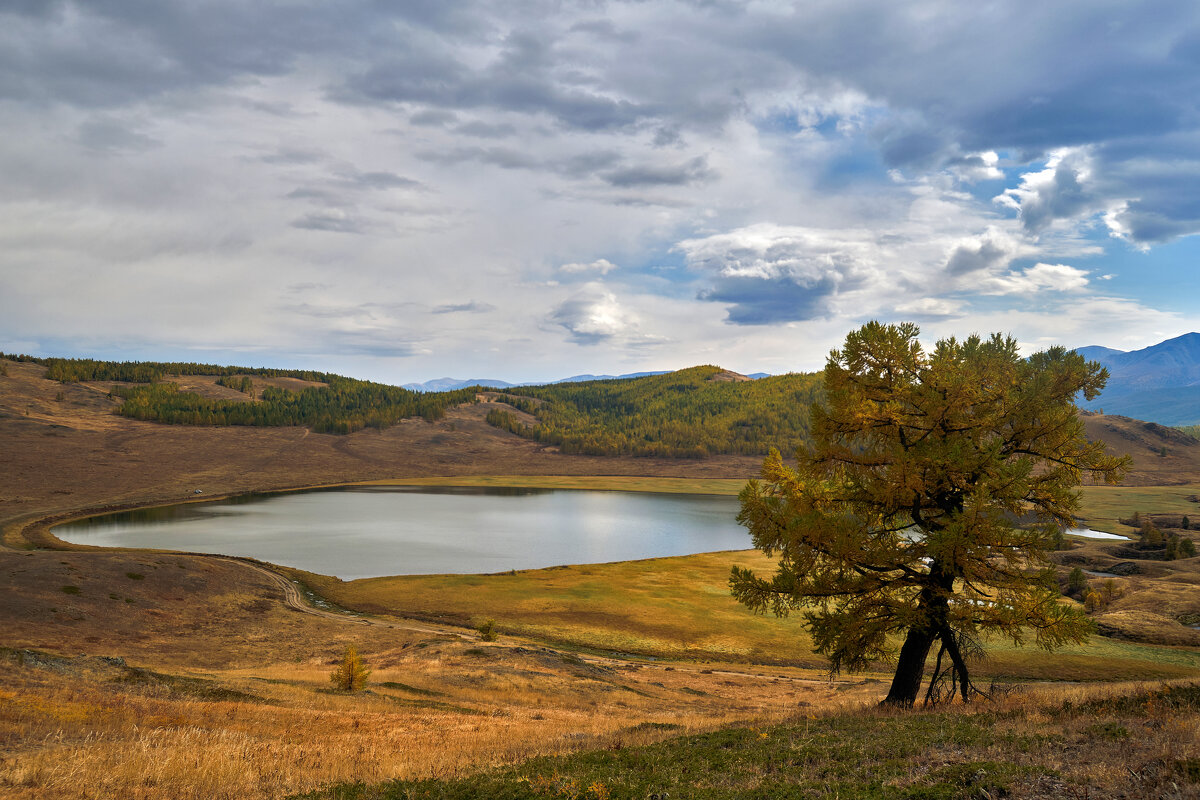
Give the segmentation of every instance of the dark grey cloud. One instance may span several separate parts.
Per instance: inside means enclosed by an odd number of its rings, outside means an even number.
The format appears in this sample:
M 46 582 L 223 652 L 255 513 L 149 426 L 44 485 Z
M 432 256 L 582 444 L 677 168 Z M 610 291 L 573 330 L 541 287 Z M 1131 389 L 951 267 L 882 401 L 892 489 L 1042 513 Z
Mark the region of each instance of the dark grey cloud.
M 438 109 L 426 109 L 410 116 L 409 120 L 411 124 L 419 126 L 443 128 L 448 126 L 458 120 L 458 116 L 455 112 Z
M 308 230 L 355 234 L 365 233 L 365 226 L 362 220 L 339 210 L 327 210 L 325 211 L 314 211 L 295 220 L 291 223 L 292 227 Z
M 526 152 L 514 148 L 498 147 L 465 146 L 442 150 L 427 150 L 414 153 L 418 158 L 441 165 L 454 165 L 471 162 L 476 162 L 508 169 L 541 170 L 547 165 L 543 160 Z
M 292 148 L 282 148 L 274 152 L 259 156 L 257 160 L 263 163 L 278 165 L 307 165 L 322 162 L 326 157 L 325 153 L 315 150 Z
M 575 33 L 584 33 L 600 39 L 624 43 L 634 43 L 641 37 L 638 32 L 630 30 L 621 30 L 610 19 L 588 19 L 570 25 L 569 31 Z
M 356 172 L 346 172 L 339 175 L 339 182 L 358 188 L 377 190 L 404 189 L 416 189 L 423 188 L 423 184 L 419 181 L 390 172 L 384 171 Z
M 440 47 L 426 40 L 411 40 L 401 52 L 377 60 L 329 90 L 332 97 L 347 103 L 417 103 L 443 111 L 489 109 L 545 116 L 568 128 L 597 131 L 624 128 L 655 114 L 655 109 L 649 105 L 603 92 L 569 79 L 570 70 L 564 71 L 551 32 L 538 30 L 538 22 L 527 19 L 505 36 L 503 49 L 489 64 L 473 66 L 457 56 L 455 48 Z
M 832 276 L 825 276 L 813 281 L 800 281 L 790 277 L 763 278 L 731 276 L 718 278 L 713 287 L 699 294 L 698 299 L 728 304 L 727 321 L 739 325 L 764 325 L 823 318 L 829 314 L 828 300 L 839 290 L 839 282 Z
M 989 234 L 969 241 L 963 242 L 956 246 L 947 260 L 946 270 L 949 274 L 957 276 L 980 271 L 986 271 L 1007 265 L 1016 253 L 1012 243 L 995 234 Z
M 528 151 L 506 146 L 463 146 L 442 150 L 427 150 L 414 153 L 418 158 L 441 165 L 451 166 L 474 162 L 511 170 L 524 170 L 551 173 L 574 179 L 584 179 L 611 167 L 620 160 L 620 156 L 613 151 L 600 150 L 559 158 L 545 158 Z
M 94 117 L 80 125 L 77 134 L 77 139 L 82 147 L 97 154 L 114 155 L 143 152 L 161 145 L 160 141 L 138 131 L 128 124 L 119 120 L 107 117 Z
M 816 319 L 829 315 L 832 302 L 841 295 L 866 285 L 874 273 L 873 264 L 879 257 L 879 243 L 871 241 L 861 233 L 759 224 L 725 233 L 679 243 L 676 248 L 684 254 L 689 266 L 705 275 L 707 286 L 698 293 L 698 299 L 728 304 L 728 322 L 741 325 L 755 325 Z
M 370 330 L 354 332 L 335 330 L 322 334 L 323 345 L 333 352 L 343 356 L 366 356 L 378 358 L 409 358 L 422 354 L 424 349 L 420 340 L 413 338 L 406 338 L 391 331 Z
M 1103 197 L 1094 178 L 1096 165 L 1089 150 L 1073 150 L 1051 158 L 1044 170 L 1026 174 L 1018 187 L 1008 190 L 997 200 L 1016 209 L 1023 227 L 1031 233 L 1039 233 L 1057 220 L 1074 218 L 1094 211 L 1102 207 Z
M 515 126 L 507 123 L 491 124 L 477 120 L 456 126 L 454 132 L 460 134 L 477 138 L 496 139 L 512 137 L 517 133 Z
M 623 188 L 650 186 L 680 186 L 703 182 L 715 176 L 708 166 L 706 157 L 699 156 L 684 163 L 671 165 L 645 164 L 620 168 L 607 173 L 603 177 L 612 186 Z
M 291 199 L 298 199 L 318 201 L 327 205 L 341 205 L 345 203 L 346 199 L 344 194 L 326 188 L 306 187 L 301 187 L 287 193 L 285 196 Z
M 477 301 L 471 301 L 463 303 L 441 305 L 434 308 L 431 313 L 438 314 L 465 313 L 487 313 L 496 310 L 495 306 L 491 304 Z

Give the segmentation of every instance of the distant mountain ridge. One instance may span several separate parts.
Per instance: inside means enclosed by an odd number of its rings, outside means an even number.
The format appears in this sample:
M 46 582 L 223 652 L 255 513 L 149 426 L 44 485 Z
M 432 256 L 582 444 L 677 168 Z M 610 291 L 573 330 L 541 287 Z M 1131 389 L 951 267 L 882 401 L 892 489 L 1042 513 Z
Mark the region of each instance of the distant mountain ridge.
M 1191 332 L 1139 350 L 1127 352 L 1099 346 L 1078 347 L 1077 352 L 1089 360 L 1097 361 L 1108 369 L 1110 376 L 1107 386 L 1101 395 L 1091 402 L 1081 401 L 1081 406 L 1093 410 L 1102 408 L 1106 413 L 1123 415 L 1172 426 L 1200 424 L 1200 333 Z
M 501 389 L 522 386 L 549 385 L 590 381 L 639 378 L 667 374 L 669 370 L 658 371 L 638 372 L 619 375 L 607 375 L 582 374 L 547 382 L 529 382 L 517 384 L 495 379 L 457 379 L 448 377 L 435 379 L 421 383 L 412 383 L 402 384 L 402 388 L 420 392 L 440 392 L 475 386 Z M 747 375 L 748 378 L 757 379 L 771 376 L 767 373 L 760 372 Z

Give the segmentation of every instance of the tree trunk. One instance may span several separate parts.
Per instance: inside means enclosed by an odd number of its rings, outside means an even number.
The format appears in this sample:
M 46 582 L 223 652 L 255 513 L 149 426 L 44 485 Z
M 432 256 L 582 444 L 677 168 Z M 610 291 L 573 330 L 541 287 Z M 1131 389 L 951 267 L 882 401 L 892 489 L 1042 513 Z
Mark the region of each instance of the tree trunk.
M 915 704 L 923 678 L 926 659 L 935 635 L 931 625 L 910 628 L 900 652 L 894 677 L 887 697 L 882 701 L 880 705 L 893 705 L 907 708 Z
M 948 626 L 943 626 L 940 637 L 946 647 L 959 678 L 961 697 L 964 703 L 970 702 L 971 683 L 970 682 L 968 668 L 960 651 L 953 632 Z

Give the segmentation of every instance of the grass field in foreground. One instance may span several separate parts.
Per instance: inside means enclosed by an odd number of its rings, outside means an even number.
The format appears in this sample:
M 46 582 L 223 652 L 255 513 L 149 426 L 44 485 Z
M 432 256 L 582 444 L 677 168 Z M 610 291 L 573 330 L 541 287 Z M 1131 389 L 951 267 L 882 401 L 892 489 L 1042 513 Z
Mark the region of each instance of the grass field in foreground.
M 763 571 L 773 570 L 771 561 L 755 550 L 601 564 L 569 566 L 486 575 L 399 576 L 343 582 L 315 575 L 302 576 L 317 592 L 344 607 L 372 613 L 419 617 L 473 626 L 493 618 L 501 634 L 515 634 L 577 647 L 678 659 L 787 664 L 821 668 L 826 662 L 814 653 L 799 616 L 782 619 L 754 615 L 730 597 L 727 581 L 731 564 Z M 1017 648 L 1002 639 L 988 643 L 989 659 L 980 665 L 979 674 L 1013 679 L 1106 680 L 1166 678 L 1200 674 L 1200 650 L 1160 647 L 1095 637 L 1088 644 L 1048 654 L 1031 647 Z
M 1199 787 L 1200 687 L 1193 685 L 1133 691 L 1107 698 L 1050 701 L 1029 696 L 1006 698 L 972 713 L 962 709 L 938 712 L 889 712 L 876 709 L 806 717 L 785 724 L 725 730 L 673 739 L 645 746 L 614 748 L 559 757 L 533 759 L 518 766 L 455 779 L 344 785 L 303 796 L 312 800 L 532 800 L 539 798 L 571 798 L 575 800 L 623 800 L 627 798 L 691 798 L 713 800 L 748 798 L 836 798 L 843 800 L 898 798 L 933 800 L 1010 797 L 1196 797 Z

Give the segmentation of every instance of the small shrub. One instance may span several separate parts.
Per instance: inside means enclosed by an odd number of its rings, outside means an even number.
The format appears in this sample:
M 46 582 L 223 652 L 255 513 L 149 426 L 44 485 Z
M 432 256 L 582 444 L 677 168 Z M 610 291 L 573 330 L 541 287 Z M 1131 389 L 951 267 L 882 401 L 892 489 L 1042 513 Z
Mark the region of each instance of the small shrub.
M 1178 558 L 1190 558 L 1196 556 L 1196 547 L 1192 539 L 1184 538 L 1180 540 L 1178 548 Z
M 1113 741 L 1128 739 L 1131 735 L 1130 731 L 1123 725 L 1117 722 L 1109 721 L 1110 722 L 1097 723 L 1088 727 L 1086 731 L 1090 739 L 1103 739 Z
M 336 690 L 348 692 L 356 692 L 361 690 L 365 687 L 370 671 L 366 669 L 364 664 L 353 645 L 347 645 L 341 662 L 335 670 L 330 674 L 330 680 Z
M 66 585 L 61 587 L 61 591 L 66 594 L 73 595 L 78 595 L 81 593 L 81 589 L 77 586 L 71 585 Z
M 481 641 L 488 642 L 494 642 L 497 638 L 497 634 L 495 628 L 495 621 L 492 619 L 488 619 L 478 626 L 477 630 L 480 635 Z
M 132 580 L 143 580 L 146 575 L 130 571 L 125 573 L 127 577 Z

